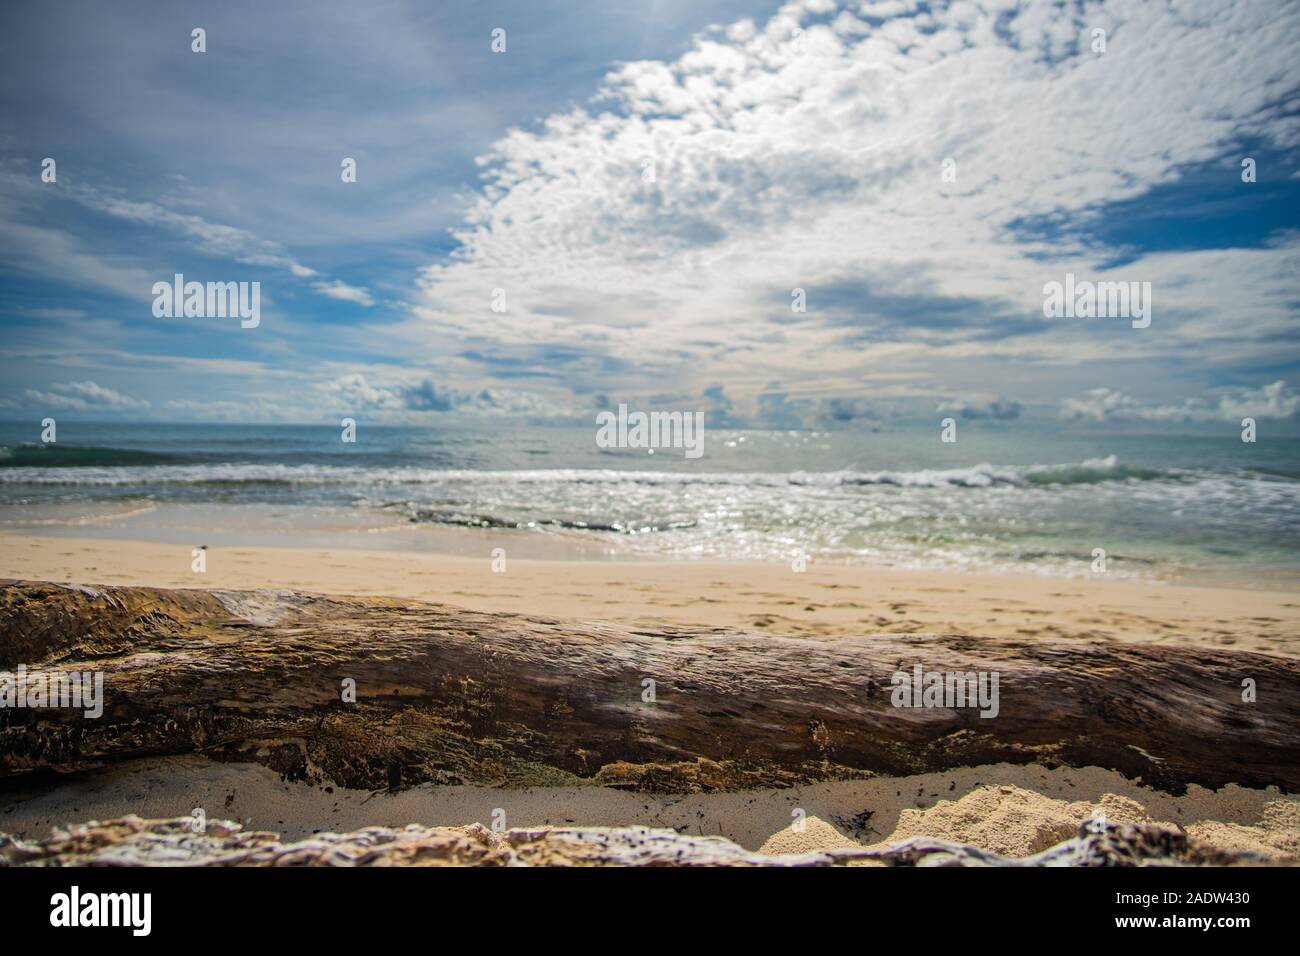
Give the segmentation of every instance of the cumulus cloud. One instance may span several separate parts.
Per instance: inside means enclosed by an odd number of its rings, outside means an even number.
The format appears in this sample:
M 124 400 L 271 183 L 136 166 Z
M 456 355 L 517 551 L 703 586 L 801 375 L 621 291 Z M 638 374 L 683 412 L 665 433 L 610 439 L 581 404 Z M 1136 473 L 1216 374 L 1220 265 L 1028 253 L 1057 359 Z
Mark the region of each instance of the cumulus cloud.
M 381 385 L 371 383 L 360 373 L 343 376 L 326 386 L 325 391 L 345 407 L 391 412 L 427 412 L 444 413 L 458 411 L 528 415 L 555 417 L 565 414 L 566 410 L 557 407 L 536 394 L 520 390 L 484 387 L 473 390 L 465 390 L 441 384 L 430 377 Z
M 780 428 L 799 428 L 804 426 L 807 418 L 812 414 L 815 408 L 815 403 L 808 399 L 791 399 L 786 392 L 782 390 L 779 382 L 771 382 L 756 398 L 756 415 L 758 423 L 769 427 Z
M 1225 420 L 1235 420 L 1245 416 L 1280 419 L 1294 417 L 1300 409 L 1300 394 L 1290 390 L 1285 382 L 1280 380 L 1257 389 L 1243 388 L 1229 388 L 1221 390 L 1217 400 L 1217 411 Z
M 150 402 L 133 398 L 111 388 L 100 385 L 92 381 L 53 384 L 45 391 L 29 389 L 23 393 L 29 402 L 39 407 L 80 411 L 102 411 L 119 412 L 142 411 L 150 407 Z
M 979 419 L 1012 420 L 1019 418 L 1022 410 L 1020 402 L 1002 397 L 987 401 L 960 397 L 940 402 L 936 410 L 945 414 L 954 414 L 966 419 Z
M 711 427 L 729 427 L 744 424 L 744 418 L 736 414 L 734 402 L 731 396 L 727 394 L 724 386 L 718 382 L 704 388 L 701 393 L 704 404 L 703 410 L 707 421 Z
M 874 418 L 876 416 L 871 406 L 864 398 L 833 397 L 822 401 L 819 414 L 822 419 L 832 422 L 847 422 L 859 419 Z
M 723 415 L 730 414 L 733 404 L 731 400 L 726 394 L 723 386 L 716 383 L 705 388 L 702 393 L 703 397 L 710 402 L 710 411 Z
M 1064 419 L 1100 422 L 1121 421 L 1180 422 L 1238 421 L 1244 417 L 1280 419 L 1294 417 L 1300 409 L 1300 394 L 1290 390 L 1285 382 L 1278 381 L 1259 388 L 1232 387 L 1217 390 L 1214 395 L 1202 398 L 1187 398 L 1182 403 L 1148 405 L 1125 393 L 1103 387 L 1090 390 L 1084 397 L 1062 400 L 1061 415 Z
M 455 233 L 459 251 L 423 273 L 420 316 L 438 329 L 515 342 L 570 344 L 597 354 L 655 356 L 661 376 L 693 377 L 701 367 L 770 420 L 798 417 L 785 401 L 745 383 L 781 376 L 791 402 L 823 379 L 870 380 L 883 369 L 912 375 L 919 395 L 945 361 L 1012 356 L 1023 364 L 1071 365 L 1114 358 L 1115 324 L 1052 323 L 1042 319 L 1042 285 L 1070 271 L 1092 278 L 1152 281 L 1158 333 L 1124 337 L 1126 358 L 1219 360 L 1225 347 L 1224 312 L 1253 316 L 1231 332 L 1234 361 L 1264 357 L 1293 322 L 1295 237 L 1269 247 L 1151 254 L 1126 267 L 1099 267 L 1107 252 L 1077 239 L 1029 239 L 1016 227 L 1026 220 L 1081 222 L 1105 207 L 1177 181 L 1184 166 L 1217 160 L 1247 131 L 1276 146 L 1296 138 L 1275 91 L 1294 86 L 1291 42 L 1300 12 L 1196 0 L 1173 7 L 1128 0 L 1097 6 L 885 3 L 844 8 L 819 0 L 786 5 L 765 26 L 746 21 L 705 33 L 680 59 L 628 62 L 608 75 L 591 106 L 545 117 L 535 128 L 511 130 L 484 159 L 486 186 Z M 1097 25 L 1109 31 L 1108 52 L 1098 57 L 1087 43 Z M 507 291 L 510 308 L 483 321 L 496 288 Z M 791 310 L 794 289 L 805 290 L 807 311 Z M 956 182 L 940 179 L 945 158 L 955 161 Z M 976 408 L 974 414 L 1011 415 L 1011 406 Z

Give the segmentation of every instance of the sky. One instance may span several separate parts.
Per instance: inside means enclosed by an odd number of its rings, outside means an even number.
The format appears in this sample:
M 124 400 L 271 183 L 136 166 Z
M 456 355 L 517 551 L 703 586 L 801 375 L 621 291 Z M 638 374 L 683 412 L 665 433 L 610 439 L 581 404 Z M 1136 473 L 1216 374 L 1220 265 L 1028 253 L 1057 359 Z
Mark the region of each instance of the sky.
M 953 3 L 714 0 L 562 2 L 172 3 L 53 1 L 0 8 L 0 417 L 257 422 L 587 421 L 610 405 L 704 411 L 715 426 L 874 428 L 951 416 L 995 426 L 1238 429 L 1245 415 L 1296 433 L 1300 407 L 1300 5 L 1280 0 Z M 259 282 L 261 311 L 256 328 L 225 317 L 155 315 L 153 285 L 180 273 L 190 282 Z M 1149 325 L 1118 315 L 1047 317 L 1045 286 L 1068 279 L 1149 287 Z M 344 182 L 343 160 L 355 160 L 356 182 Z

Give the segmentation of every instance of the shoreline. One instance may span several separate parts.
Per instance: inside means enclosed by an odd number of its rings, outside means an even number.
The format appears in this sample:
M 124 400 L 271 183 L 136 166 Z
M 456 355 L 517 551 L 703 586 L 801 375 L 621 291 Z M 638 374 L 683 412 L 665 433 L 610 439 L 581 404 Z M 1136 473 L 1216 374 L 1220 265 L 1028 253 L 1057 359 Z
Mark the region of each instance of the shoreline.
M 81 583 L 193 588 L 292 589 L 331 594 L 403 597 L 487 611 L 504 611 L 582 620 L 731 627 L 799 637 L 881 633 L 965 633 L 987 637 L 1042 637 L 1190 645 L 1300 656 L 1300 592 L 1283 590 L 1212 587 L 1140 581 L 858 567 L 811 562 L 801 574 L 782 564 L 703 561 L 579 561 L 505 557 L 504 572 L 493 572 L 493 558 L 394 550 L 211 546 L 205 553 L 206 572 L 194 573 L 190 546 L 104 537 L 43 537 L 0 531 L 0 577 Z
M 657 535 L 638 532 L 608 534 L 574 527 L 459 524 L 415 521 L 382 507 L 332 504 L 292 506 L 266 503 L 159 502 L 143 499 L 88 513 L 86 502 L 66 502 L 55 505 L 0 505 L 0 535 L 133 541 L 189 547 L 202 545 L 227 548 L 292 548 L 306 550 L 400 552 L 449 557 L 482 558 L 501 548 L 515 559 L 588 563 L 788 566 L 800 555 L 806 563 L 869 572 L 914 572 L 1002 577 L 1040 577 L 1058 581 L 1103 580 L 1159 585 L 1300 593 L 1300 568 L 1224 561 L 1187 565 L 1170 556 L 1158 560 L 1139 554 L 1112 553 L 1105 573 L 1093 572 L 1093 556 L 1083 551 L 1032 560 L 938 551 L 927 556 L 882 552 L 806 550 L 792 539 L 775 552 L 768 548 L 748 552 L 745 545 L 721 554 L 699 541 L 694 547 L 654 545 L 647 540 Z

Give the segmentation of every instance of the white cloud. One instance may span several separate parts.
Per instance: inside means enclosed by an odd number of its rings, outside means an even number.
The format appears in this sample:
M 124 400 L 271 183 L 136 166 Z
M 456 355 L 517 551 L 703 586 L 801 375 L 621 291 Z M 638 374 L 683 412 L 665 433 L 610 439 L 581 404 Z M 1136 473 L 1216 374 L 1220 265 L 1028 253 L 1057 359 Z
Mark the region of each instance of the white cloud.
M 299 261 L 276 242 L 262 239 L 249 231 L 178 210 L 162 202 L 131 200 L 97 187 L 71 184 L 54 193 L 33 182 L 33 178 L 11 169 L 0 170 L 0 184 L 7 195 L 0 199 L 0 225 L 10 242 L 0 247 L 0 256 L 25 270 L 108 290 L 131 299 L 147 299 L 158 267 L 149 271 L 118 256 L 110 259 L 84 250 L 78 237 L 59 228 L 38 224 L 47 217 L 40 203 L 50 196 L 69 199 L 94 212 L 183 236 L 201 253 L 240 264 L 284 271 L 298 279 L 320 278 L 321 273 Z M 311 288 L 330 298 L 370 306 L 375 302 L 369 290 L 339 281 L 319 280 Z
M 50 386 L 48 391 L 29 389 L 23 392 L 28 401 L 40 407 L 79 411 L 142 411 L 150 407 L 150 402 L 132 398 L 111 388 L 101 386 L 91 380 L 56 384 Z
M 764 382 L 780 376 L 792 401 L 831 380 L 871 382 L 879 372 L 910 372 L 916 394 L 933 393 L 933 382 L 963 349 L 1040 366 L 1127 359 L 1248 362 L 1267 355 L 1293 319 L 1295 239 L 1273 248 L 1151 255 L 1120 268 L 1098 269 L 1103 254 L 1074 240 L 1028 241 L 1010 228 L 1027 217 L 1078 216 L 1178 179 L 1180 166 L 1215 159 L 1243 135 L 1284 135 L 1277 91 L 1292 85 L 1292 43 L 1300 10 L 1191 1 L 1174 7 L 1122 0 L 1100 7 L 1027 6 L 1000 22 L 1005 4 L 960 4 L 933 12 L 902 3 L 814 15 L 792 3 L 762 28 L 745 22 L 704 34 L 680 60 L 628 62 L 607 76 L 593 107 L 549 116 L 534 130 L 512 130 L 484 160 L 486 185 L 456 236 L 461 247 L 452 261 L 425 270 L 420 315 L 440 339 L 451 333 L 510 343 L 555 343 L 656 362 L 655 378 L 698 389 L 721 378 L 730 393 L 755 403 Z M 1092 278 L 1152 281 L 1155 306 L 1153 330 L 1041 322 L 1042 284 L 1069 271 Z M 1099 24 L 1110 32 L 1104 56 L 1088 49 L 1089 30 Z M 806 290 L 808 313 L 791 313 L 791 289 Z M 940 180 L 945 157 L 956 160 L 957 182 Z M 496 287 L 507 292 L 507 312 L 489 309 Z M 802 54 L 792 45 L 792 28 L 803 29 Z M 1250 318 L 1225 328 L 1225 314 Z
M 963 397 L 959 397 L 940 402 L 936 409 L 939 413 L 954 414 L 967 419 L 985 419 L 1010 420 L 1019 418 L 1021 411 L 1021 403 L 1015 400 L 999 397 L 988 401 Z
M 1234 420 L 1246 416 L 1269 418 L 1286 418 L 1294 416 L 1300 409 L 1300 394 L 1290 390 L 1284 381 L 1277 381 L 1258 389 L 1240 388 L 1226 389 L 1218 398 L 1218 411 L 1226 420 Z
M 373 410 L 383 412 L 426 413 L 469 412 L 493 414 L 530 415 L 545 418 L 564 417 L 572 413 L 571 409 L 554 405 L 535 393 L 513 389 L 493 388 L 464 389 L 442 384 L 427 376 L 416 378 L 409 377 L 382 384 L 372 384 L 363 374 L 355 373 L 343 376 L 323 386 L 323 390 L 337 405 L 350 410 Z
M 192 240 L 197 248 L 206 254 L 246 264 L 286 270 L 301 278 L 317 274 L 286 253 L 279 244 L 261 239 L 246 230 L 209 220 L 197 215 L 183 213 L 153 201 L 131 201 L 87 186 L 69 190 L 70 197 L 95 210 L 117 218 L 179 233 Z
M 1203 398 L 1189 398 L 1178 404 L 1145 405 L 1130 395 L 1104 387 L 1090 390 L 1083 398 L 1064 399 L 1060 414 L 1064 419 L 1100 422 L 1117 421 L 1184 422 L 1238 421 L 1244 417 L 1279 419 L 1293 417 L 1300 409 L 1300 394 L 1290 390 L 1285 382 L 1278 381 L 1256 389 L 1238 387 L 1219 389 L 1213 395 Z
M 351 302 L 368 307 L 374 305 L 374 300 L 370 292 L 366 288 L 351 286 L 337 279 L 331 282 L 321 282 L 313 283 L 313 289 L 330 298 L 338 300 Z

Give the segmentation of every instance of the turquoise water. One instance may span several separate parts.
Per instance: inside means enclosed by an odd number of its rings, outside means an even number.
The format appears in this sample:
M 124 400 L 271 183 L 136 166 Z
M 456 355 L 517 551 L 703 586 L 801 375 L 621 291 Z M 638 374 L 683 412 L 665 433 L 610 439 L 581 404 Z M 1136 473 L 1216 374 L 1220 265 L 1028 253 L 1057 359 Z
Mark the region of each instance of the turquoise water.
M 958 567 L 1071 575 L 1091 572 L 1094 548 L 1104 549 L 1111 575 L 1289 585 L 1300 577 L 1300 439 L 1271 439 L 1248 445 L 1235 437 L 1067 433 L 1043 429 L 964 429 L 956 444 L 940 443 L 938 428 L 876 432 L 707 430 L 704 457 L 687 460 L 680 450 L 601 449 L 595 443 L 595 427 L 359 427 L 355 445 L 341 442 L 339 429 L 322 426 L 60 424 L 57 444 L 41 445 L 35 424 L 0 425 L 0 521 L 9 529 L 144 534 L 174 509 L 195 509 L 215 529 L 246 528 L 248 543 L 259 542 L 260 515 L 300 528 L 335 521 L 373 532 L 417 528 L 473 528 L 590 546 L 610 556 L 790 560 L 802 553 L 819 560 L 902 567 Z

